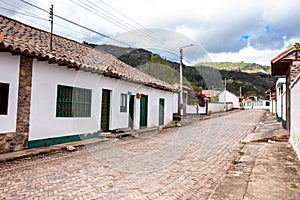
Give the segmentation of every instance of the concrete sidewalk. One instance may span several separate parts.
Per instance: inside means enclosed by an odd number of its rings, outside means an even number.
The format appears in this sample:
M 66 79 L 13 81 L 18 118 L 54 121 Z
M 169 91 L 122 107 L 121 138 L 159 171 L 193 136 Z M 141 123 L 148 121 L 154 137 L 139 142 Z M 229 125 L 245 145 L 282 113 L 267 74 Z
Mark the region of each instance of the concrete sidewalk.
M 228 199 L 232 200 L 239 199 L 257 200 L 259 199 L 263 200 L 286 199 L 300 199 L 300 166 L 299 161 L 288 141 L 288 132 L 281 127 L 281 123 L 276 122 L 275 117 L 268 113 L 266 113 L 262 120 L 254 131 L 254 132 L 250 134 L 242 141 L 245 145 L 239 152 L 239 155 L 233 160 L 233 164 L 217 185 L 209 198 L 211 200 Z

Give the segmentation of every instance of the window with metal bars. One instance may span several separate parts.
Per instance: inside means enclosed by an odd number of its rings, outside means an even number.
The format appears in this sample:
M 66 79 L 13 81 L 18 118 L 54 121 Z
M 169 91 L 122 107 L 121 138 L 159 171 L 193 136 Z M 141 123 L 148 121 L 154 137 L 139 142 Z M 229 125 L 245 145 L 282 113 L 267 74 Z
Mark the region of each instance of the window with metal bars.
M 92 90 L 88 89 L 74 87 L 61 85 L 58 85 L 57 90 L 57 98 L 56 113 L 56 117 L 91 117 L 91 100 Z
M 127 94 L 121 94 L 120 108 L 120 112 L 127 112 Z

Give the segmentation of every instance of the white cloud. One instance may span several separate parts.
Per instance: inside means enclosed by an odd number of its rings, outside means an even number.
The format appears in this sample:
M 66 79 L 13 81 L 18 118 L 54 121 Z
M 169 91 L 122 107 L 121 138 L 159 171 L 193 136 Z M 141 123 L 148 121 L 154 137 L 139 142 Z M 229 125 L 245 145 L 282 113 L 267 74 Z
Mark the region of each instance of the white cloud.
M 291 41 L 297 41 L 300 36 L 300 22 L 296 17 L 298 14 L 298 0 L 263 0 L 259 1 L 247 0 L 226 0 L 226 1 L 214 0 L 207 1 L 201 0 L 189 0 L 184 2 L 177 0 L 121 0 L 101 0 L 112 7 L 113 9 L 104 4 L 100 4 L 101 1 L 93 1 L 98 6 L 90 6 L 89 10 L 94 8 L 98 9 L 97 16 L 75 4 L 76 0 L 52 0 L 44 1 L 32 0 L 33 3 L 43 8 L 48 10 L 53 3 L 54 7 L 54 13 L 85 26 L 110 36 L 122 34 L 135 28 L 142 28 L 140 25 L 147 28 L 153 28 L 164 29 L 168 31 L 174 31 L 182 34 L 194 41 L 199 45 L 206 49 L 214 60 L 231 61 L 241 61 L 241 60 L 268 64 L 270 59 L 278 53 L 284 50 Z M 100 42 L 104 39 L 99 36 L 62 21 L 56 18 L 54 22 L 55 24 L 55 33 L 77 40 L 81 42 L 84 40 L 90 42 Z M 24 5 L 19 2 L 17 6 L 19 11 L 32 12 L 37 12 L 37 10 Z M 31 18 L 30 21 L 35 21 L 44 26 L 49 28 L 49 22 Z M 171 44 L 172 37 L 168 38 L 160 35 L 165 42 Z M 49 17 L 47 13 L 43 13 L 43 17 L 47 19 Z M 250 36 L 243 39 L 245 40 L 240 41 L 241 36 Z M 118 19 L 114 23 L 108 22 L 113 19 Z M 14 16 L 19 20 L 23 21 L 23 18 Z M 103 15 L 106 15 L 107 20 L 103 19 Z M 32 22 L 24 21 L 25 23 L 29 24 Z M 129 20 L 128 17 L 134 20 L 135 22 Z M 35 24 L 31 25 L 42 27 Z M 181 42 L 175 41 L 176 44 Z M 57 25 L 58 22 L 62 26 Z
M 270 61 L 282 52 L 286 50 L 288 48 L 292 47 L 293 44 L 300 41 L 300 37 L 296 38 L 293 38 L 289 40 L 284 42 L 284 46 L 280 49 L 276 49 L 272 50 L 271 49 L 259 50 L 255 49 L 249 45 L 238 52 L 232 53 L 233 52 L 211 53 L 207 53 L 210 58 L 212 62 L 240 62 L 242 61 L 252 63 L 257 63 L 263 65 L 270 66 Z

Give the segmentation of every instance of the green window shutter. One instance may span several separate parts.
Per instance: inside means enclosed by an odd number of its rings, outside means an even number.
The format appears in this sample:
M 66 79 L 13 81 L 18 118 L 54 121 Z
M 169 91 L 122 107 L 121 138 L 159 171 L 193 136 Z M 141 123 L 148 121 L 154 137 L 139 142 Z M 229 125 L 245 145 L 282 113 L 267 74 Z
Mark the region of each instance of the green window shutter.
M 57 98 L 56 113 L 56 117 L 91 117 L 91 100 L 92 90 L 88 89 L 73 87 L 61 85 L 58 85 L 57 90 Z

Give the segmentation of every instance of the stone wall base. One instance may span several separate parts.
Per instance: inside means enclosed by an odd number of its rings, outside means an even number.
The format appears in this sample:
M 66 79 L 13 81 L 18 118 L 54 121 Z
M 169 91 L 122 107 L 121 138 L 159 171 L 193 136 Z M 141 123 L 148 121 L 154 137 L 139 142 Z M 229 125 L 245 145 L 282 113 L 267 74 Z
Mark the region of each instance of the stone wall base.
M 11 132 L 13 133 L 8 133 L 0 134 L 0 154 L 5 153 L 17 151 L 18 151 L 29 148 L 28 147 L 28 133 L 15 133 Z

